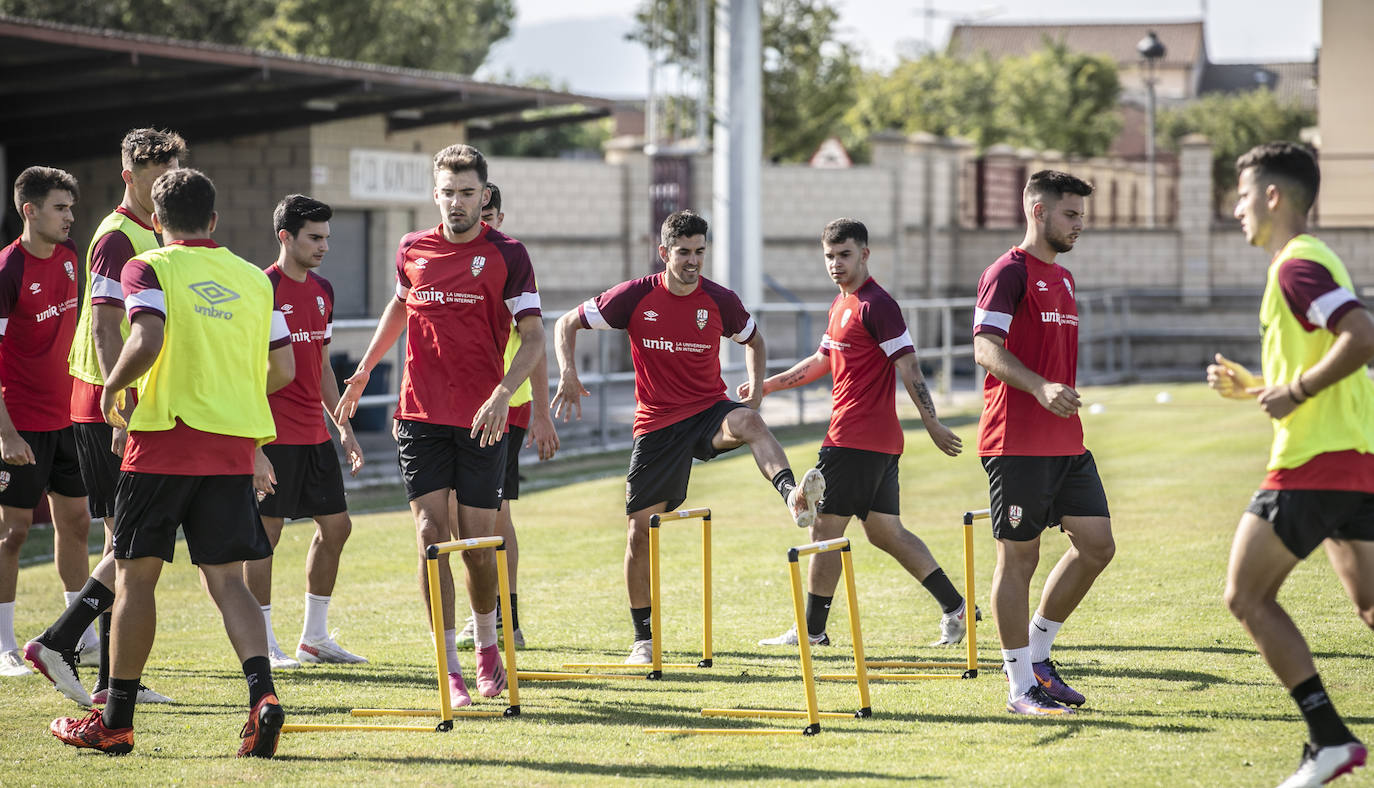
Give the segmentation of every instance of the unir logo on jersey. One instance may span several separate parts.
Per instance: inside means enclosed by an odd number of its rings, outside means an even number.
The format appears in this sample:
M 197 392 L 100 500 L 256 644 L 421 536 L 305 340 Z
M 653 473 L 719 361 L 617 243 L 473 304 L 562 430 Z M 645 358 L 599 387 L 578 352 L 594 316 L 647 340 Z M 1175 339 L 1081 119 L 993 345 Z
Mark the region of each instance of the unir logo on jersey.
M 321 316 L 325 316 L 326 308 L 324 300 L 322 296 L 317 296 L 316 301 L 319 312 Z
M 75 281 L 76 277 L 72 261 L 64 261 L 64 268 L 66 273 L 71 281 Z
M 699 330 L 703 330 L 706 325 L 708 320 L 708 311 L 703 308 L 696 311 L 696 324 Z
M 471 262 L 471 274 L 475 277 L 481 274 L 485 266 L 485 256 L 474 256 Z
M 1021 523 L 1023 515 L 1023 508 L 1017 505 L 1010 505 L 1008 508 L 1008 515 L 1009 521 L 1012 527 L 1017 527 Z

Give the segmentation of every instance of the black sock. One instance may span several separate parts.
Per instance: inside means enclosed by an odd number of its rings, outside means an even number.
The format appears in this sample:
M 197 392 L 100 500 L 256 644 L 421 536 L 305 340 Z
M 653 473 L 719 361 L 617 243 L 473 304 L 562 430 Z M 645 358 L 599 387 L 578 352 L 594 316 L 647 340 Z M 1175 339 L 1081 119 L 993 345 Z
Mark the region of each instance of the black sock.
M 40 637 L 40 641 L 47 647 L 57 651 L 67 652 L 75 649 L 85 631 L 99 615 L 110 608 L 114 600 L 114 593 L 94 578 L 90 578 L 80 591 L 80 596 L 70 604 L 53 624 Z
M 938 568 L 920 582 L 940 605 L 943 613 L 951 613 L 959 609 L 963 602 L 963 598 L 948 579 L 942 569 Z
M 825 632 L 833 596 L 822 596 L 808 593 L 806 603 L 806 616 L 808 633 L 812 636 L 819 636 Z
M 99 631 L 100 664 L 95 689 L 96 691 L 107 688 L 109 684 L 110 656 L 109 646 L 112 621 L 112 614 L 108 610 L 99 616 Z
M 102 716 L 103 725 L 109 729 L 132 728 L 140 680 L 141 679 L 111 679 L 108 691 L 108 698 Z
M 518 595 L 514 593 L 510 593 L 510 606 L 511 608 L 510 615 L 512 631 L 520 628 L 518 613 Z
M 786 502 L 792 489 L 796 487 L 796 483 L 792 472 L 790 468 L 785 468 L 777 473 L 772 479 L 772 483 Z
M 1354 737 L 1334 708 L 1318 675 L 1314 675 L 1294 688 L 1290 694 L 1298 706 L 1309 729 L 1309 737 L 1312 744 L 1317 747 L 1338 745 L 1356 741 Z
M 640 608 L 631 608 L 631 615 L 634 628 L 636 641 L 652 640 L 651 615 L 652 608 L 648 606 Z
M 250 708 L 254 707 L 263 696 L 276 693 L 272 678 L 269 659 L 265 656 L 247 658 L 241 665 L 249 688 L 249 704 Z

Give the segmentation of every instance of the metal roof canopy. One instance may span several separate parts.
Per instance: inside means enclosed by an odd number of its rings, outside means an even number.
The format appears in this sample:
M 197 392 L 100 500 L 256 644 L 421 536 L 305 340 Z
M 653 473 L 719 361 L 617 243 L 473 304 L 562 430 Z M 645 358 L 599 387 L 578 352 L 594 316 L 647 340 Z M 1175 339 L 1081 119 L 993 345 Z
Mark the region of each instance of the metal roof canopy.
M 302 127 L 329 121 L 386 114 L 388 132 L 459 121 L 466 121 L 471 139 L 610 116 L 612 100 L 555 91 L 487 83 L 451 73 L 402 68 L 317 57 L 288 55 L 234 46 L 194 42 L 32 20 L 0 15 L 0 102 L 5 119 L 0 125 L 0 149 L 11 164 L 84 158 L 108 154 L 111 145 L 132 127 L 172 128 L 192 140 L 207 141 Z M 522 114 L 531 109 L 560 110 L 532 118 Z

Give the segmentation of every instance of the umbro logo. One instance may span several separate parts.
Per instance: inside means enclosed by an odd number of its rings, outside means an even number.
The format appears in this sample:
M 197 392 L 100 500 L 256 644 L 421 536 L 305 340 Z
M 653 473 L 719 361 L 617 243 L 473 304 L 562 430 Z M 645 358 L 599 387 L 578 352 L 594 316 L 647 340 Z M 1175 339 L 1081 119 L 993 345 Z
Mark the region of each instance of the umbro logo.
M 648 322 L 656 322 L 658 317 L 658 313 L 651 309 L 644 311 L 643 316 L 644 320 Z
M 291 315 L 294 310 L 294 306 L 288 302 L 287 304 L 283 304 L 280 308 L 280 311 L 285 315 Z
M 417 258 L 414 262 L 415 267 L 419 269 L 425 269 L 428 263 L 428 260 L 424 258 Z
M 1048 286 L 1046 282 L 1042 280 L 1037 280 L 1036 285 L 1040 292 L 1048 292 Z
M 212 306 L 238 299 L 239 294 L 215 282 L 209 280 L 189 285 L 188 287 Z
M 29 288 L 32 294 L 37 294 L 41 292 L 41 288 L 40 284 L 35 282 L 31 284 Z

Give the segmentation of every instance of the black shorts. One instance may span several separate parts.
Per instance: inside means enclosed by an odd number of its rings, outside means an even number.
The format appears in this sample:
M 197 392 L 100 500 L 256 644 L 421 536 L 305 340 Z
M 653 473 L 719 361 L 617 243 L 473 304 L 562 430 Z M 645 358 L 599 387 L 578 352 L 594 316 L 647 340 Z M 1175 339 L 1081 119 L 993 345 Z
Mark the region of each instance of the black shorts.
M 856 516 L 863 520 L 867 518 L 870 511 L 894 515 L 900 515 L 900 493 L 898 467 L 900 455 L 844 447 L 822 446 L 819 451 L 818 467 L 826 481 L 826 491 L 818 506 L 819 513 L 847 517 Z
M 486 509 L 499 509 L 506 466 L 505 450 L 509 441 L 504 438 L 493 446 L 481 447 L 478 438 L 469 437 L 470 428 L 401 419 L 397 429 L 398 459 L 409 501 L 438 490 L 453 489 L 460 505 Z
M 101 422 L 76 423 L 72 425 L 82 481 L 87 492 L 89 506 L 92 517 L 109 519 L 113 517 L 117 482 L 120 472 L 121 458 L 111 450 L 113 428 L 109 424 Z
M 1362 541 L 1374 541 L 1374 494 L 1351 491 L 1319 490 L 1261 490 L 1255 493 L 1246 511 L 1271 523 L 1283 544 L 1299 559 L 1305 558 L 1327 538 Z
M 327 440 L 315 445 L 289 445 L 270 444 L 263 447 L 264 452 L 272 464 L 277 481 L 274 493 L 267 496 L 258 504 L 262 516 L 281 518 L 299 518 L 338 514 L 346 511 L 347 507 L 341 469 L 332 441 Z
M 527 428 L 511 426 L 505 440 L 507 446 L 504 482 L 502 490 L 502 500 L 517 500 L 519 496 L 520 475 L 519 454 L 527 433 Z
M 69 426 L 58 430 L 48 431 L 18 431 L 31 448 L 35 462 L 24 465 L 11 465 L 0 461 L 0 505 L 23 509 L 34 509 L 47 491 L 63 496 L 76 498 L 87 495 L 82 479 L 73 429 Z
M 120 474 L 117 487 L 113 553 L 117 559 L 158 557 L 167 562 L 172 562 L 178 526 L 182 527 L 192 564 L 214 565 L 265 558 L 272 555 L 272 548 L 260 520 L 251 475 L 187 476 L 130 472 Z
M 980 458 L 989 478 L 992 529 L 995 538 L 1013 541 L 1032 541 L 1046 528 L 1060 525 L 1063 516 L 1092 517 L 1110 517 L 1106 496 L 1091 451 L 1075 456 L 989 456 Z
M 665 502 L 669 511 L 675 509 L 686 500 L 692 459 L 708 460 L 731 449 L 717 450 L 712 445 L 713 439 L 728 414 L 737 408 L 746 407 L 743 403 L 723 400 L 696 414 L 660 429 L 637 436 L 634 440 L 626 485 L 626 509 L 627 515 Z

